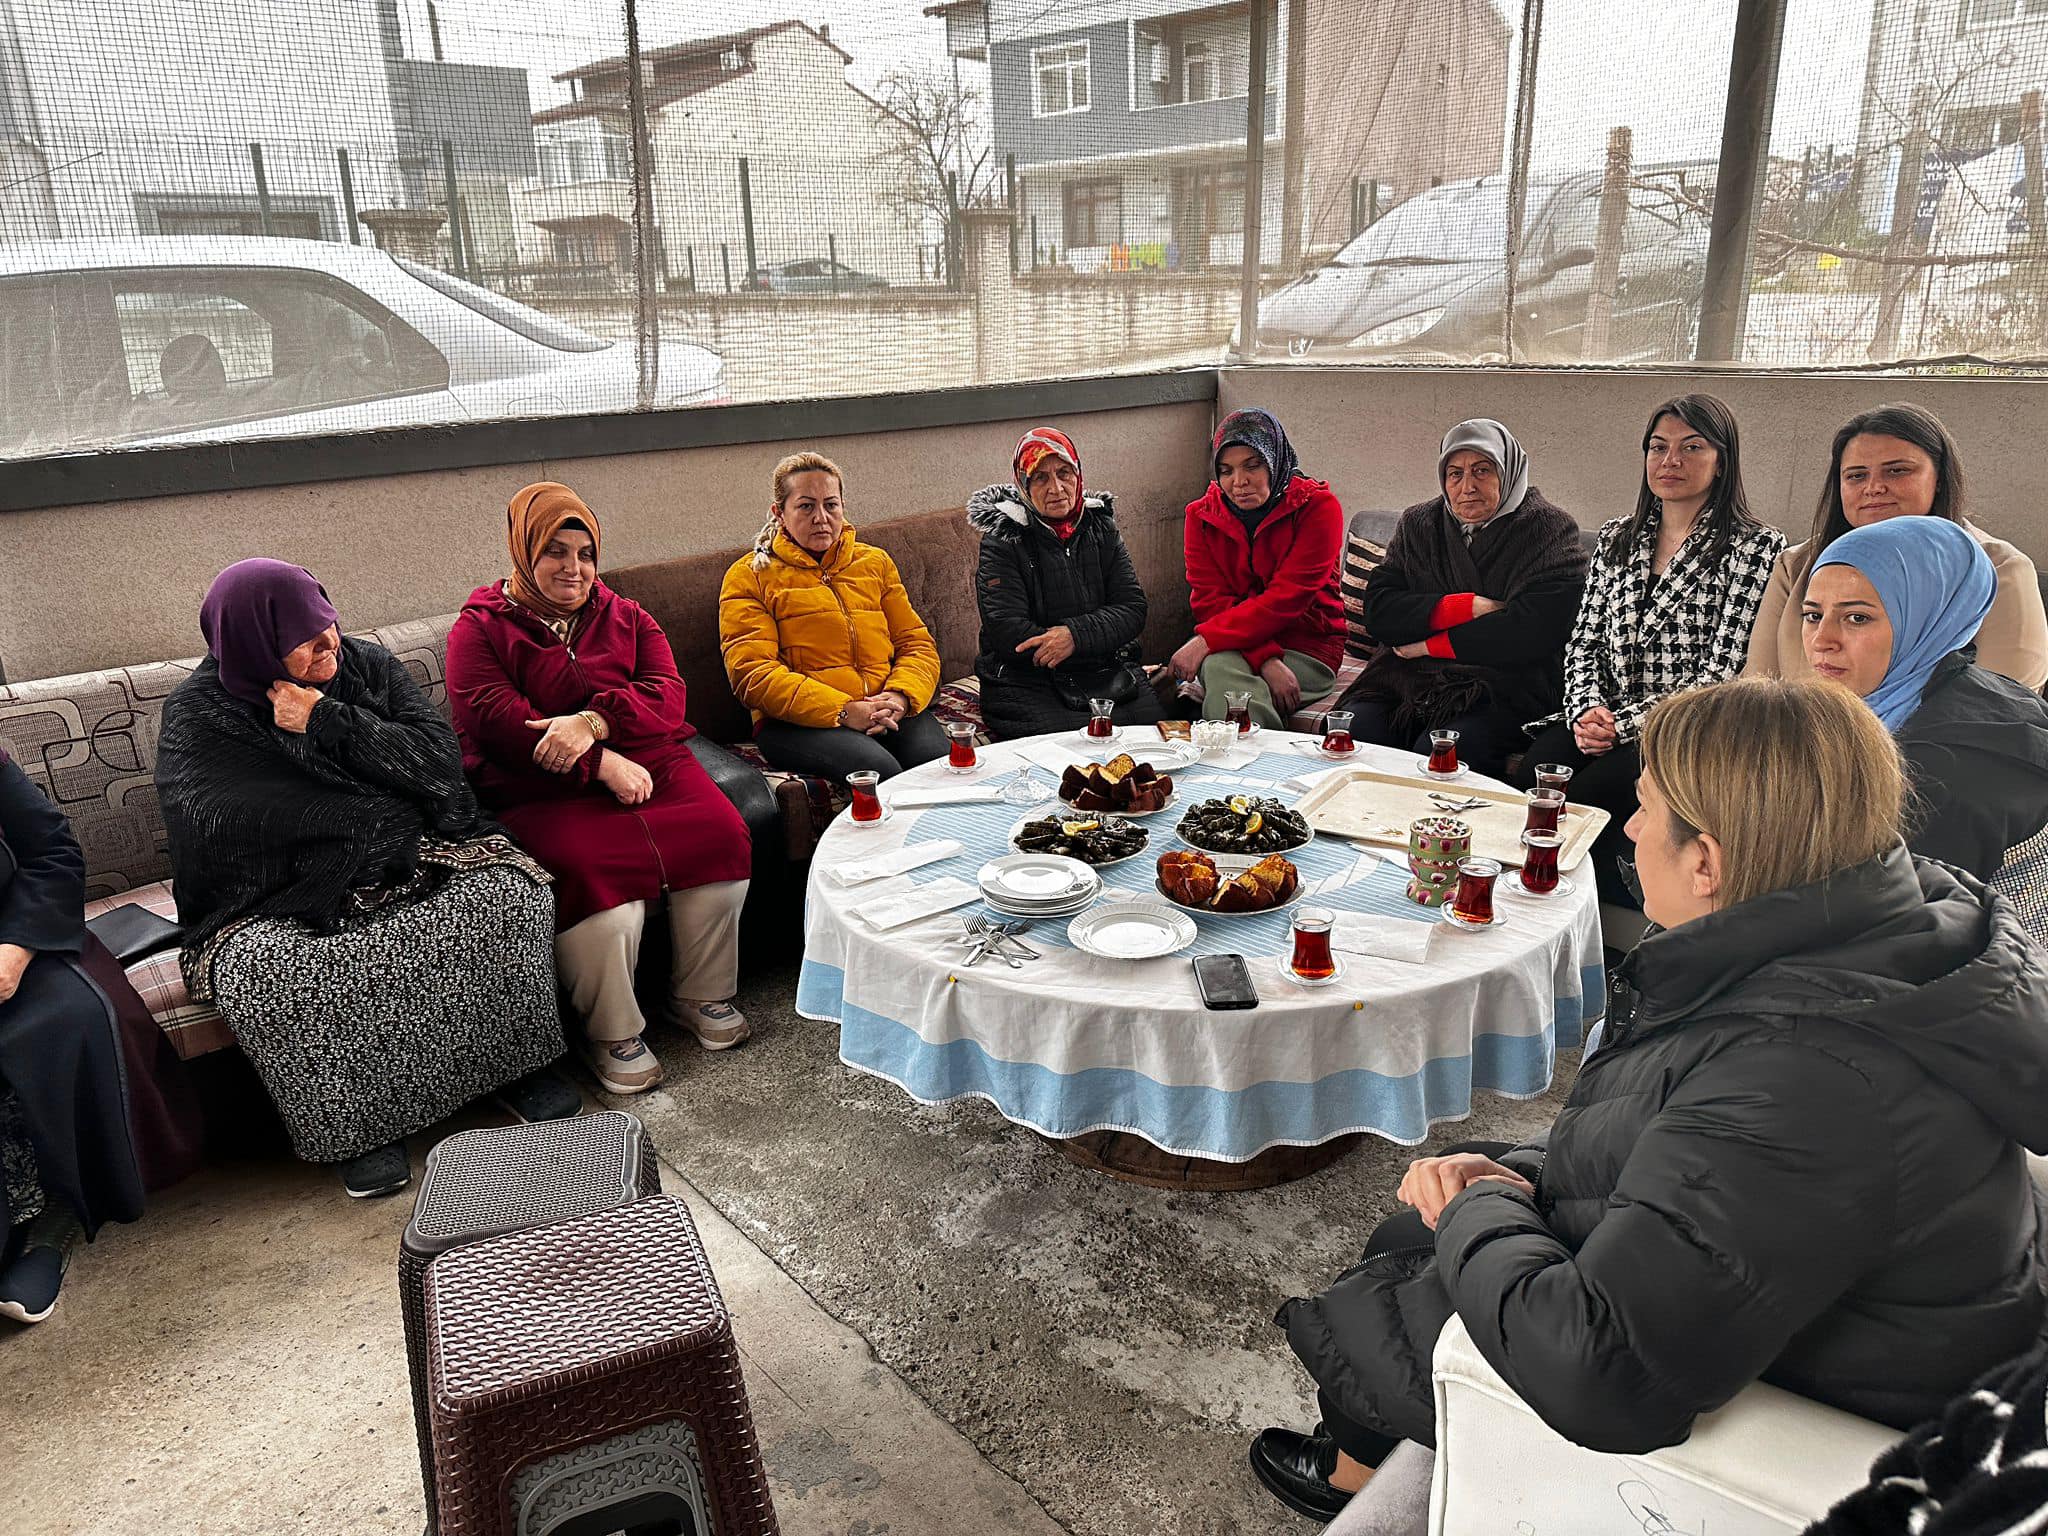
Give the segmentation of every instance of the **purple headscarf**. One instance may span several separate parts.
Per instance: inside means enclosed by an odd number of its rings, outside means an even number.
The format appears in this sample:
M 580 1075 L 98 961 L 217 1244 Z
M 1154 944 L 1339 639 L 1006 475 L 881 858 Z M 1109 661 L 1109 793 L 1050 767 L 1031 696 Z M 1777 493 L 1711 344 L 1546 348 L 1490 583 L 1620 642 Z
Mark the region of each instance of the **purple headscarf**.
M 338 623 L 338 615 L 319 582 L 301 566 L 260 557 L 232 564 L 215 578 L 202 605 L 200 623 L 210 654 L 216 659 L 222 686 L 233 696 L 255 704 L 266 703 L 269 686 L 286 675 L 284 657 Z

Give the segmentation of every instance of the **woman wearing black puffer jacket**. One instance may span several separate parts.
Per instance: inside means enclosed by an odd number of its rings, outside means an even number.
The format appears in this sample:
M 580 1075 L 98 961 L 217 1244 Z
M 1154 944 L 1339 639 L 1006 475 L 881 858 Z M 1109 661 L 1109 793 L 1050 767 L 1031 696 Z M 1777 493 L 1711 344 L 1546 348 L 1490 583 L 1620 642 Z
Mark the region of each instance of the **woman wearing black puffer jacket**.
M 1485 1357 L 1555 1431 L 1593 1449 L 1636 1454 L 1685 1440 L 1695 1420 L 1756 1380 L 1904 1429 L 1973 1379 L 2030 1348 L 2043 1318 L 2043 1258 L 2022 1148 L 2048 1149 L 2048 962 L 2005 902 L 1971 877 L 1910 855 L 1898 840 L 1904 783 L 1898 750 L 1880 722 L 1847 691 L 1824 684 L 1742 681 L 1670 697 L 1651 712 L 1642 737 L 1641 807 L 1630 824 L 1651 932 L 1618 971 L 1607 1025 L 1547 1137 L 1523 1147 L 1421 1160 L 1411 1167 L 1400 1197 L 1416 1209 L 1383 1225 L 1368 1258 L 1316 1299 L 1288 1301 L 1277 1318 L 1320 1387 L 1326 1422 L 1310 1435 L 1268 1429 L 1252 1447 L 1255 1471 L 1291 1507 L 1329 1517 L 1399 1437 L 1434 1443 L 1430 1359 L 1438 1331 L 1455 1310 Z
M 989 486 L 969 499 L 968 519 L 982 534 L 976 583 L 982 637 L 977 662 L 983 719 L 992 737 L 1000 740 L 1059 730 L 1077 730 L 1088 724 L 1092 699 L 1109 699 L 1117 725 L 1156 723 L 1162 712 L 1137 659 L 1149 607 L 1106 494 L 1084 495 L 1078 451 L 1065 433 L 1042 426 L 1025 435 L 1013 457 L 1014 484 Z

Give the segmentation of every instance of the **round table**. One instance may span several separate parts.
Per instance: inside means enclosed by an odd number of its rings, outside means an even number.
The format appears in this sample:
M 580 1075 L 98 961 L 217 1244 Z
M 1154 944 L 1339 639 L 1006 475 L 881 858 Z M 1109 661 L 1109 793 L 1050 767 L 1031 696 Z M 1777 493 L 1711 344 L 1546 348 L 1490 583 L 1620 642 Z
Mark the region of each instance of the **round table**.
M 973 884 L 980 865 L 1003 852 L 1016 821 L 1060 809 L 1056 800 L 1028 809 L 998 801 L 910 808 L 892 803 L 906 792 L 997 784 L 1029 761 L 1100 760 L 1109 753 L 1072 734 L 987 746 L 973 775 L 952 775 L 941 761 L 899 775 L 881 787 L 889 819 L 860 826 L 843 814 L 823 833 L 811 865 L 797 1011 L 840 1026 L 840 1060 L 931 1104 L 981 1097 L 1009 1119 L 1057 1141 L 1075 1160 L 1148 1183 L 1245 1188 L 1301 1175 L 1352 1146 L 1363 1132 L 1415 1145 L 1436 1121 L 1465 1117 L 1475 1091 L 1534 1098 L 1549 1087 L 1557 1048 L 1575 1046 L 1603 1006 L 1605 985 L 1595 883 L 1582 868 L 1570 893 L 1539 901 L 1503 891 L 1496 907 L 1508 921 L 1481 933 L 1435 925 L 1420 962 L 1345 953 L 1334 985 L 1306 988 L 1283 975 L 1289 915 L 1198 916 L 1195 945 L 1173 956 L 1138 961 L 1095 958 L 1070 946 L 1066 918 L 1037 921 L 1024 939 L 1044 957 L 1014 970 L 992 959 L 966 968 L 963 918 L 994 915 L 978 900 L 880 932 L 860 915 L 882 900 L 950 878 Z M 1241 767 L 1205 762 L 1175 772 L 1176 801 L 1144 822 L 1152 836 L 1144 855 L 1104 870 L 1105 896 L 1152 891 L 1156 854 L 1177 846 L 1173 827 L 1192 802 L 1239 791 L 1296 800 L 1317 775 L 1342 768 L 1302 749 L 1314 739 L 1268 730 L 1249 739 Z M 1322 835 L 1291 857 L 1316 903 L 1401 924 L 1437 918 L 1406 899 L 1402 853 Z M 1193 982 L 1192 954 L 1244 953 L 1261 998 L 1256 1009 L 1207 1010 Z M 833 873 L 846 865 L 949 838 L 965 850 L 905 874 L 843 886 Z M 1415 754 L 1362 746 L 1351 761 L 1386 772 L 1415 773 Z

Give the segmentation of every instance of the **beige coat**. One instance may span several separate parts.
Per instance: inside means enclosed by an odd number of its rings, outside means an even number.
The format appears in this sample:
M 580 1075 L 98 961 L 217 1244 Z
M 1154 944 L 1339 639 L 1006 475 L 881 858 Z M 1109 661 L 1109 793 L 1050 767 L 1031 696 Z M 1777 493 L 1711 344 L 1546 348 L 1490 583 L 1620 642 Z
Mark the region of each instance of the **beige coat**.
M 1977 638 L 1977 664 L 2038 692 L 2048 680 L 2048 622 L 2033 561 L 2016 547 L 1992 536 L 1965 520 L 1962 526 L 1975 537 L 1991 559 L 1997 579 L 1996 597 Z M 1742 675 L 1799 678 L 1812 676 L 1802 643 L 1801 603 L 1815 556 L 1811 540 L 1788 548 L 1778 558 L 1758 611 Z

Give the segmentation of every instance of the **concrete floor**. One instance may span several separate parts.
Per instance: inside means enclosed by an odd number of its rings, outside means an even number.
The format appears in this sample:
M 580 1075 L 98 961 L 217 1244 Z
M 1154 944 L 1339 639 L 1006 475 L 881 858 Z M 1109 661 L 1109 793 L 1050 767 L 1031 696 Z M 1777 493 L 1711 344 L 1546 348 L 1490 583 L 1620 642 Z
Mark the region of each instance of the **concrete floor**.
M 205 1536 L 418 1536 L 424 1519 L 395 1277 L 395 1254 L 412 1200 L 348 1201 L 329 1172 L 280 1157 L 214 1164 L 158 1200 L 140 1224 L 108 1228 L 75 1258 L 60 1307 L 48 1322 L 26 1330 L 0 1321 L 0 1512 L 8 1536 L 122 1536 L 173 1531 Z M 1056 1535 L 1062 1528 L 876 1360 L 864 1340 L 827 1313 L 665 1165 L 664 1187 L 689 1201 L 732 1314 L 782 1530 L 790 1536 Z

